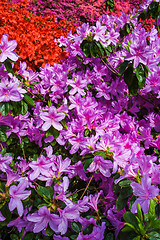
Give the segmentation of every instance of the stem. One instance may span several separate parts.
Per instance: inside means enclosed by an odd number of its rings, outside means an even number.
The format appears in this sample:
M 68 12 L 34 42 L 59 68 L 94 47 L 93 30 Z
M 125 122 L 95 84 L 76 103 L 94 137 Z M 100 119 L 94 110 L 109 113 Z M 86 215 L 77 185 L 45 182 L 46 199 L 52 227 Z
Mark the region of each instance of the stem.
M 156 21 L 158 33 L 158 35 L 160 35 L 160 31 L 158 22 L 158 18 L 157 16 Z
M 107 66 L 108 69 L 118 76 L 119 76 L 119 74 L 112 66 L 107 59 L 106 57 L 107 64 L 108 63 L 111 67 L 111 68 L 107 65 L 103 59 L 101 57 L 101 60 L 105 66 Z
M 93 178 L 94 174 L 95 173 L 93 173 L 84 191 L 81 197 L 80 196 L 80 201 L 82 199 L 90 184 Z

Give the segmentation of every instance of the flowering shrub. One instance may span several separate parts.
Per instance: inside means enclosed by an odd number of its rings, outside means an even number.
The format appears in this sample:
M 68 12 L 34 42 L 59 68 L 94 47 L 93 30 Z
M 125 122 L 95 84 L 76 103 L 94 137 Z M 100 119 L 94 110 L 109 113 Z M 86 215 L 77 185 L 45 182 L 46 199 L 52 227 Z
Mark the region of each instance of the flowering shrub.
M 60 49 L 54 41 L 55 38 L 59 38 L 61 35 L 66 37 L 68 32 L 73 28 L 71 22 L 67 22 L 63 20 L 58 23 L 55 22 L 55 18 L 53 14 L 44 17 L 40 16 L 32 15 L 25 9 L 28 3 L 27 1 L 21 1 L 18 3 L 12 5 L 5 0 L 0 2 L 0 28 L 1 32 L 0 33 L 0 38 L 4 34 L 9 34 L 9 38 L 17 41 L 18 45 L 16 51 L 22 61 L 26 61 L 28 65 L 34 69 L 37 67 L 43 66 L 47 63 L 53 64 L 56 62 L 60 62 L 63 58 L 67 57 L 67 53 L 63 53 L 61 47 Z
M 98 19 L 104 14 L 110 13 L 109 9 L 108 8 L 107 1 L 103 0 L 89 0 L 85 1 L 79 0 L 63 0 L 59 1 L 59 0 L 54 1 L 50 0 L 32 0 L 29 5 L 28 10 L 33 12 L 39 15 L 45 15 L 48 13 L 53 13 L 56 15 L 57 19 L 64 19 L 68 20 L 73 19 L 74 21 L 74 25 L 80 25 L 84 22 L 88 22 L 91 24 L 95 24 Z M 134 7 L 139 5 L 139 1 L 123 1 L 119 0 L 121 1 L 115 1 L 115 5 L 112 14 L 115 14 L 119 16 L 121 12 L 128 13 Z
M 15 40 L 10 40 L 6 34 L 2 36 L 0 47 L 0 85 L 0 176 L 1 180 L 0 191 L 0 239 L 24 239 L 64 240 L 75 239 L 79 240 L 90 239 L 96 240 L 111 239 L 159 239 L 160 221 L 159 217 L 160 213 L 159 207 L 160 199 L 159 191 L 160 171 L 159 159 L 160 153 L 160 83 L 159 78 L 160 72 L 159 63 L 160 57 L 158 32 L 154 25 L 149 33 L 138 23 L 138 18 L 133 10 L 128 16 L 122 13 L 119 17 L 115 16 L 103 15 L 93 27 L 85 23 L 77 29 L 74 35 L 70 31 L 66 39 L 62 36 L 57 41 L 62 48 L 69 54 L 67 59 L 61 64 L 55 63 L 53 67 L 47 64 L 37 72 L 27 68 L 26 62 L 20 62 L 20 67 L 18 71 L 13 70 L 17 55 L 14 51 L 16 46 Z

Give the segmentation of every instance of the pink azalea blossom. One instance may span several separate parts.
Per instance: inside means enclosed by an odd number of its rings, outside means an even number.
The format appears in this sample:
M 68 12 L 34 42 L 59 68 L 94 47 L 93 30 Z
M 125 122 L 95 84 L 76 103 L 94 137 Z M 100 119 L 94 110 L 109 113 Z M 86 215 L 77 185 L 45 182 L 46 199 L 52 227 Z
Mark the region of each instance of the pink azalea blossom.
M 10 187 L 9 192 L 9 196 L 11 197 L 10 199 L 9 206 L 9 210 L 12 211 L 16 208 L 17 208 L 18 213 L 20 217 L 23 215 L 23 205 L 21 201 L 21 200 L 25 200 L 29 195 L 30 197 L 31 191 L 26 190 L 24 189 L 28 187 L 28 182 L 23 180 L 23 181 L 20 182 L 18 186 L 14 185 Z
M 154 198 L 159 194 L 159 190 L 157 186 L 151 185 L 151 178 L 147 175 L 149 174 L 144 173 L 144 174 L 141 180 L 141 184 L 133 182 L 132 181 L 131 186 L 133 189 L 133 193 L 138 197 L 134 203 L 133 204 L 131 210 L 134 213 L 136 213 L 137 209 L 137 203 L 139 203 L 145 215 L 148 211 L 151 197 L 152 198 Z
M 14 52 L 13 51 L 17 46 L 17 42 L 14 40 L 8 41 L 8 34 L 4 34 L 1 39 L 0 49 L 1 51 L 0 58 L 0 62 L 3 62 L 8 58 L 13 61 L 17 61 L 18 59 L 18 55 Z
M 41 112 L 40 114 L 40 118 L 45 121 L 45 122 L 42 127 L 42 130 L 45 131 L 46 131 L 52 126 L 59 131 L 63 129 L 62 125 L 59 122 L 63 119 L 65 118 L 65 114 L 63 113 L 57 113 L 57 109 L 53 106 L 50 107 L 48 112 Z

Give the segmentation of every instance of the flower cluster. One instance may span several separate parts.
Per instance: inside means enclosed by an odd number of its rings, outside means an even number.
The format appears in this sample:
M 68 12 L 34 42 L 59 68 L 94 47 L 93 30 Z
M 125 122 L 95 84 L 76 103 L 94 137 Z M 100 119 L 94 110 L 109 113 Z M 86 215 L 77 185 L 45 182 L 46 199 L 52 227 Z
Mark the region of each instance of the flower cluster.
M 33 12 L 39 15 L 45 15 L 49 13 L 54 13 L 58 20 L 59 19 L 64 19 L 68 20 L 73 19 L 74 21 L 74 25 L 76 26 L 80 25 L 85 22 L 89 22 L 91 24 L 95 24 L 98 19 L 104 14 L 109 14 L 110 12 L 107 6 L 107 5 L 106 1 L 102 0 L 88 0 L 84 2 L 85 1 L 79 0 L 63 0 L 57 1 L 47 0 L 32 0 L 29 5 L 28 10 Z M 115 14 L 119 16 L 121 12 L 128 13 L 133 7 L 138 6 L 139 2 L 140 1 L 123 1 L 119 0 L 121 1 L 115 1 L 115 5 L 112 14 Z
M 59 38 L 61 35 L 66 37 L 68 32 L 72 29 L 74 31 L 71 21 L 68 22 L 64 20 L 62 20 L 58 23 L 55 22 L 55 15 L 53 14 L 42 17 L 43 16 L 37 16 L 33 14 L 26 10 L 27 4 L 30 2 L 26 1 L 21 1 L 18 3 L 13 3 L 11 4 L 5 0 L 0 2 L 0 31 L 1 29 L 0 38 L 4 34 L 8 34 L 10 39 L 14 39 L 17 41 L 18 45 L 15 52 L 19 55 L 21 60 L 26 61 L 29 66 L 33 69 L 43 66 L 47 63 L 54 64 L 55 62 L 60 63 L 61 59 L 67 57 L 67 54 L 62 52 L 62 50 L 54 41 L 55 38 Z M 16 57 L 14 60 L 17 61 Z
M 27 68 L 27 63 L 21 61 L 19 71 L 14 71 L 15 51 L 16 44 L 14 40 L 8 40 L 8 35 L 3 35 L 1 39 L 0 70 L 0 82 L 1 86 L 0 99 L 0 177 L 1 181 L 0 192 L 0 221 L 3 222 L 0 227 L 0 238 L 22 239 L 67 240 L 72 239 L 83 240 L 88 239 L 99 240 L 116 238 L 119 240 L 126 239 L 126 232 L 130 231 L 134 239 L 151 239 L 159 237 L 159 218 L 160 214 L 159 207 L 160 197 L 159 193 L 160 169 L 159 159 L 160 155 L 160 83 L 159 79 L 160 71 L 160 56 L 158 31 L 155 26 L 148 33 L 138 21 L 138 17 L 133 10 L 129 15 L 122 13 L 119 17 L 112 15 L 104 15 L 92 26 L 84 22 L 81 27 L 77 27 L 75 35 L 70 31 L 65 39 L 62 35 L 57 41 L 68 55 L 67 59 L 60 64 L 56 63 L 52 66 L 48 64 L 41 66 L 37 72 Z

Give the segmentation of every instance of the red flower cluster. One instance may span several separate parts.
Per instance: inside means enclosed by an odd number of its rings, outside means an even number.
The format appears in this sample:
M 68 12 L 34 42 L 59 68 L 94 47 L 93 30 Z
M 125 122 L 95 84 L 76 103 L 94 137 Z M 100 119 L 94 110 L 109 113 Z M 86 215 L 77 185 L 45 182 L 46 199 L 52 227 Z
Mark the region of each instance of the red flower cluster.
M 36 67 L 45 66 L 46 63 L 50 63 L 52 66 L 55 62 L 60 63 L 61 59 L 67 57 L 67 53 L 62 52 L 62 49 L 54 42 L 55 38 L 59 38 L 61 36 L 67 36 L 68 32 L 72 29 L 74 31 L 72 23 L 68 21 L 62 20 L 58 23 L 55 22 L 55 17 L 53 14 L 45 16 L 38 16 L 27 11 L 26 7 L 29 2 L 25 0 L 21 0 L 20 2 L 16 3 L 10 3 L 5 0 L 0 0 L 0 39 L 3 34 L 8 34 L 10 39 L 15 39 L 18 44 L 16 51 L 19 56 L 21 61 L 26 61 L 28 65 L 34 69 L 36 69 Z

